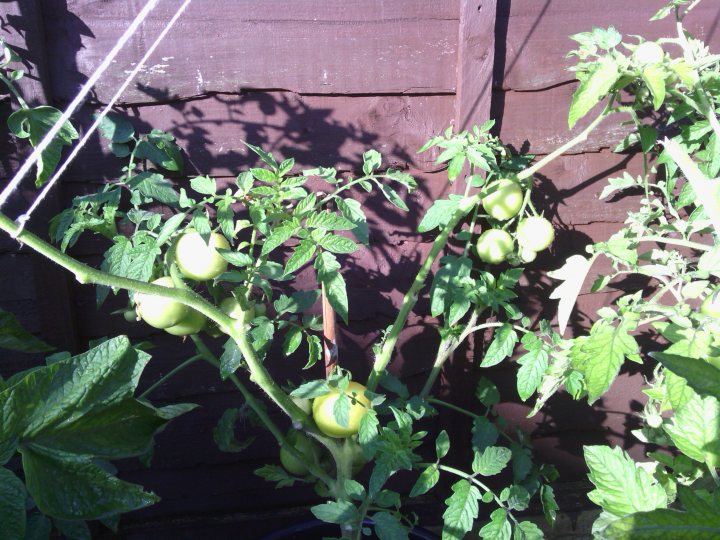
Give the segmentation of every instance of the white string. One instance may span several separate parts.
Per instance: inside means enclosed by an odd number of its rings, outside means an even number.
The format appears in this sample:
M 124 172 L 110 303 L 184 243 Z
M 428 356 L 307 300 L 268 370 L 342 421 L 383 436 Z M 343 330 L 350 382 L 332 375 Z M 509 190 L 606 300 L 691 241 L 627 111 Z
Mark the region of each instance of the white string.
M 150 12 L 157 4 L 158 0 L 149 0 L 117 42 L 110 52 L 87 81 L 59 119 L 47 133 L 29 157 L 24 162 L 11 181 L 0 194 L 0 207 L 2 207 L 30 169 L 39 159 L 42 153 L 56 136 L 78 106 L 82 103 L 97 81 L 114 59 L 118 53 L 132 36 Z
M 15 220 L 19 227 L 12 236 L 16 238 L 23 229 L 32 214 L 41 203 L 50 190 L 80 151 L 85 144 L 97 129 L 102 121 L 135 77 L 139 73 L 155 50 L 185 10 L 192 0 L 185 0 L 146 52 L 103 109 L 97 116 L 93 123 L 73 149 L 65 161 L 57 170 L 38 195 L 26 212 L 21 215 Z

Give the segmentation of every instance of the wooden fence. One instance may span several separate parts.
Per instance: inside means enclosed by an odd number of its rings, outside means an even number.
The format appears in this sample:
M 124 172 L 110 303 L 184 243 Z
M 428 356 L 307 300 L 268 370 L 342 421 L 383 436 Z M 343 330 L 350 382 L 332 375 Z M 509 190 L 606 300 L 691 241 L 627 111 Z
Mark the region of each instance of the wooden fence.
M 195 0 L 117 108 L 130 117 L 139 132 L 157 128 L 173 133 L 184 150 L 188 175 L 202 172 L 227 183 L 255 160 L 240 144 L 242 139 L 285 157 L 295 157 L 298 166 L 329 166 L 356 171 L 364 149 L 378 148 L 387 163 L 417 175 L 421 188 L 410 200 L 410 214 L 401 215 L 373 196 L 363 202 L 371 222 L 373 247 L 347 257 L 351 325 L 341 328 L 341 362 L 362 375 L 369 370 L 370 345 L 393 318 L 395 309 L 429 243 L 415 228 L 432 199 L 453 190 L 429 154 L 415 154 L 424 141 L 453 122 L 459 129 L 495 117 L 497 133 L 517 150 L 544 155 L 573 136 L 567 129 L 567 110 L 575 84 L 564 55 L 573 45 L 567 35 L 612 23 L 621 31 L 655 37 L 675 31 L 668 22 L 647 23 L 659 4 L 658 0 L 496 0 L 371 0 L 365 1 Z M 218 538 L 249 538 L 282 521 L 275 510 L 306 506 L 310 490 L 275 490 L 252 473 L 277 453 L 274 441 L 264 434 L 243 454 L 222 454 L 214 447 L 212 429 L 225 408 L 239 405 L 238 396 L 211 371 L 195 365 L 154 394 L 159 402 L 193 401 L 203 406 L 174 423 L 159 438 L 151 470 L 135 462 L 121 463 L 124 478 L 144 484 L 164 498 L 161 504 L 126 517 L 126 538 L 196 538 L 203 533 Z M 32 103 L 67 104 L 144 3 L 134 0 L 19 0 L 0 3 L 3 37 L 25 57 L 32 72 L 21 88 Z M 81 286 L 8 238 L 0 238 L 0 307 L 15 312 L 26 326 L 63 350 L 82 351 L 89 340 L 120 332 L 139 340 L 151 336 L 157 344 L 147 374 L 156 379 L 189 354 L 189 347 L 178 339 L 109 314 L 125 302 L 120 294 L 97 312 L 93 288 Z M 523 285 L 529 311 L 551 317 L 554 307 L 545 300 L 552 285 L 543 273 L 572 253 L 582 253 L 587 242 L 607 238 L 623 222 L 632 197 L 610 204 L 597 200 L 607 178 L 626 168 L 632 173 L 642 169 L 638 158 L 611 153 L 624 129 L 608 123 L 537 176 L 539 206 L 559 227 L 554 249 L 529 266 Z M 566 481 L 584 479 L 581 445 L 606 442 L 621 445 L 639 458 L 645 449 L 630 436 L 642 373 L 625 373 L 596 407 L 572 406 L 567 396 L 558 397 L 538 416 L 526 420 L 528 408 L 514 392 L 514 367 L 505 365 L 483 371 L 503 388 L 502 412 L 534 437 L 538 459 L 558 465 Z M 49 218 L 79 195 L 118 175 L 121 164 L 97 139 L 88 145 L 28 227 L 43 234 Z M 75 118 L 84 126 L 99 103 L 107 100 L 180 2 L 164 0 L 97 86 L 92 100 Z M 391 369 L 417 383 L 432 361 L 424 353 L 437 339 L 428 313 L 412 317 Z M 443 378 L 440 392 L 471 405 L 482 345 L 479 340 L 453 361 Z M 718 50 L 720 9 L 708 0 L 693 13 L 689 26 Z M 1 142 L 0 178 L 7 178 L 26 152 L 4 133 Z M 100 239 L 84 238 L 73 254 L 96 265 L 107 246 Z M 3 355 L 0 370 L 5 376 L 40 359 L 23 355 Z M 612 298 L 611 294 L 582 294 L 578 311 L 589 315 Z M 18 213 L 35 195 L 28 182 L 11 202 Z M 288 361 L 277 355 L 269 360 L 272 371 L 284 377 Z M 470 432 L 465 420 L 457 422 L 458 434 Z M 1 103 L 5 117 L 11 109 L 7 100 Z

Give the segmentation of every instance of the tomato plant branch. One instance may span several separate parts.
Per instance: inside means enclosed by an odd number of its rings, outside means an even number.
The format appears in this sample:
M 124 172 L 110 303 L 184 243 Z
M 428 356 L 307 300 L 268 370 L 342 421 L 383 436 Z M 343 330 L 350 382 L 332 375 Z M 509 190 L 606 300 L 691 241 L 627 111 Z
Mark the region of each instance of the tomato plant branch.
M 22 109 L 27 109 L 30 108 L 10 79 L 7 78 L 4 74 L 0 73 L 0 81 L 3 82 L 18 101 Z
M 145 398 L 151 394 L 153 390 L 160 386 L 179 372 L 190 365 L 203 358 L 203 355 L 198 354 L 189 358 L 174 368 L 169 372 L 154 383 L 140 394 L 139 398 L 141 399 Z
M 458 207 L 440 234 L 436 237 L 426 258 L 409 289 L 405 295 L 399 312 L 389 332 L 385 339 L 380 352 L 375 359 L 372 371 L 368 380 L 368 390 L 374 391 L 383 372 L 389 363 L 397 341 L 410 313 L 417 301 L 419 293 L 424 284 L 431 267 L 435 260 L 447 243 L 450 234 L 461 219 L 466 215 L 468 211 L 479 203 L 480 199 L 479 193 L 474 196 L 464 199 L 459 203 Z
M 586 141 L 589 134 L 596 127 L 606 118 L 612 114 L 619 111 L 612 109 L 612 101 L 611 99 L 603 111 L 581 132 L 576 136 L 531 166 L 517 174 L 517 180 L 523 180 L 530 177 L 536 172 L 573 147 L 582 142 Z
M 638 242 L 653 242 L 686 247 L 700 251 L 711 251 L 714 247 L 714 246 L 691 241 L 687 240 L 670 238 L 654 235 L 647 235 L 649 236 L 644 236 L 637 239 Z

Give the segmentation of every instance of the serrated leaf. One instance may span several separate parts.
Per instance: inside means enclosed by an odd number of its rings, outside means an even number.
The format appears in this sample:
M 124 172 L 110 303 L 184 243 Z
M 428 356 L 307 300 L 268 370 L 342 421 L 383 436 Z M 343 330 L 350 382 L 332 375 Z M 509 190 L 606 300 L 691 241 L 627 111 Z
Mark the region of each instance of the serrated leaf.
M 267 255 L 292 237 L 298 229 L 293 223 L 287 223 L 273 229 L 269 236 L 265 239 L 261 253 L 262 256 Z
M 333 501 L 312 507 L 311 511 L 316 518 L 325 522 L 337 524 L 342 524 L 357 519 L 358 512 L 355 506 L 351 503 L 347 501 Z
M 219 450 L 230 453 L 238 453 L 248 448 L 255 438 L 251 436 L 243 441 L 237 440 L 235 427 L 238 420 L 244 418 L 245 416 L 242 410 L 237 408 L 229 408 L 224 411 L 213 431 L 213 438 Z
M 310 237 L 305 239 L 301 240 L 286 263 L 284 270 L 284 274 L 287 275 L 291 274 L 305 265 L 314 255 L 317 249 L 316 243 Z
M 11 131 L 19 138 L 27 138 L 35 149 L 45 136 L 62 117 L 62 112 L 52 107 L 46 106 L 40 106 L 33 108 L 21 108 L 10 115 L 7 119 L 7 124 Z M 79 135 L 70 122 L 66 121 L 50 143 L 41 154 L 37 164 L 37 168 L 35 184 L 38 188 L 45 183 L 57 167 L 60 161 L 63 145 L 71 145 L 73 140 L 78 139 Z
M 474 520 L 478 517 L 480 493 L 478 489 L 468 481 L 463 479 L 455 483 L 452 487 L 453 494 L 445 501 L 447 507 L 443 515 L 443 521 L 442 540 L 461 540 L 464 536 L 472 527 Z
M 594 325 L 586 339 L 576 340 L 571 350 L 570 359 L 574 368 L 581 372 L 587 385 L 588 397 L 588 402 L 592 403 L 602 395 L 609 387 L 616 377 L 625 358 L 637 355 L 639 348 L 635 338 L 629 334 L 628 328 L 622 324 L 616 326 L 601 320 Z
M 664 352 L 651 352 L 650 355 L 678 376 L 683 378 L 692 389 L 703 396 L 710 396 L 720 399 L 720 369 L 709 363 L 700 359 L 677 355 Z
M 292 326 L 285 335 L 282 347 L 283 353 L 285 356 L 289 356 L 295 352 L 299 346 L 302 341 L 303 333 L 301 328 L 296 326 Z
M 695 394 L 680 410 L 676 411 L 671 423 L 663 426 L 664 429 L 681 452 L 692 459 L 701 463 L 706 463 L 711 467 L 717 467 L 720 463 L 720 402 L 712 397 L 701 397 Z
M 233 339 L 228 339 L 223 346 L 223 352 L 219 359 L 220 365 L 220 375 L 223 380 L 227 379 L 230 375 L 235 373 L 240 367 L 243 361 L 243 355 L 239 348 Z
M 407 212 L 409 209 L 406 204 L 403 200 L 394 189 L 389 186 L 385 184 L 379 184 L 380 189 L 381 191 L 388 201 L 398 208 Z
M 310 399 L 328 394 L 332 390 L 326 380 L 322 380 L 315 380 L 303 384 L 291 392 L 290 396 L 307 399 Z
M 488 540 L 510 540 L 512 529 L 510 523 L 507 519 L 507 514 L 506 510 L 499 508 L 491 513 L 491 521 L 479 530 L 480 539 Z
M 358 245 L 352 240 L 342 236 L 332 234 L 328 234 L 318 240 L 318 244 L 323 248 L 333 253 L 348 254 L 353 253 L 358 250 Z
M 363 154 L 363 172 L 367 175 L 371 174 L 375 170 L 379 168 L 381 164 L 381 157 L 380 153 L 373 149 L 370 149 Z
M 342 215 L 353 223 L 353 227 L 351 231 L 358 241 L 366 245 L 369 243 L 369 229 L 367 223 L 367 219 L 359 201 L 351 199 L 346 199 L 336 198 L 335 201 Z
M 133 176 L 128 182 L 127 186 L 136 191 L 143 196 L 164 204 L 173 205 L 178 205 L 180 202 L 180 196 L 171 181 L 167 179 L 161 174 L 154 172 L 146 171 Z
M 485 368 L 493 366 L 498 364 L 511 355 L 518 341 L 517 333 L 511 325 L 507 323 L 503 323 L 495 332 L 493 340 L 488 348 L 482 361 L 480 367 Z
M 549 485 L 543 484 L 540 489 L 540 497 L 544 513 L 546 520 L 551 527 L 554 527 L 557 514 L 559 507 L 555 499 L 553 488 Z
M 306 220 L 306 227 L 311 228 L 322 228 L 330 230 L 352 230 L 356 225 L 346 217 L 329 212 L 313 212 Z
M 487 407 L 490 407 L 498 403 L 500 399 L 500 394 L 495 383 L 484 377 L 482 377 L 478 382 L 475 392 L 475 396 L 481 403 Z
M 472 469 L 474 473 L 484 476 L 492 476 L 500 473 L 508 464 L 512 458 L 512 452 L 509 448 L 503 447 L 491 446 L 481 452 L 475 451 L 472 465 Z
M 6 468 L 0 467 L 0 538 L 8 540 L 24 540 L 25 536 L 26 520 L 25 502 L 27 497 L 25 486 L 21 480 L 12 472 Z
M 53 348 L 36 337 L 23 328 L 19 322 L 13 314 L 0 308 L 0 348 L 5 349 L 29 353 L 50 352 Z
M 517 387 L 520 398 L 525 401 L 536 391 L 540 384 L 548 366 L 548 353 L 542 348 L 538 348 L 530 351 L 518 359 L 517 363 L 521 366 L 517 374 Z
M 450 440 L 448 435 L 446 431 L 442 430 L 438 435 L 435 444 L 437 459 L 439 460 L 446 456 L 449 451 L 450 447 Z
M 532 522 L 526 521 L 517 524 L 514 533 L 513 540 L 541 540 L 545 538 L 545 536 L 540 528 Z
M 217 185 L 215 180 L 207 176 L 198 176 L 191 179 L 190 182 L 191 188 L 198 193 L 206 195 L 215 195 L 217 192 Z
M 496 426 L 487 418 L 483 416 L 479 416 L 473 420 L 472 437 L 472 442 L 473 448 L 479 452 L 483 452 L 487 448 L 494 445 L 497 441 L 499 436 L 499 432 Z
M 327 299 L 333 309 L 342 319 L 348 325 L 349 308 L 346 285 L 345 281 L 339 271 L 340 265 L 334 255 L 328 252 L 322 252 L 317 257 L 314 264 L 317 274 L 318 279 L 324 286 Z
M 595 489 L 588 494 L 589 498 L 608 512 L 616 516 L 620 516 L 640 511 L 647 511 L 667 506 L 667 497 L 663 488 L 643 468 L 639 466 L 623 451 L 619 447 L 611 448 L 604 446 L 584 446 L 584 453 L 585 460 L 589 470 L 589 480 L 595 485 Z
M 548 272 L 548 276 L 563 282 L 553 290 L 549 297 L 551 299 L 559 299 L 558 310 L 558 324 L 561 336 L 564 333 L 576 301 L 588 272 L 592 264 L 593 259 L 587 259 L 580 255 L 574 255 L 568 258 L 564 266 L 557 270 Z
M 337 398 L 333 406 L 333 415 L 336 422 L 342 427 L 347 427 L 349 423 L 349 415 L 351 404 L 350 397 L 344 393 L 339 393 Z
M 430 208 L 429 208 L 418 226 L 418 232 L 423 233 L 428 232 L 438 227 L 442 229 L 450 220 L 457 209 L 458 209 L 461 198 L 452 198 L 450 199 L 441 199 L 435 200 Z
M 612 88 L 621 75 L 619 68 L 616 62 L 608 57 L 603 57 L 598 62 L 596 67 L 590 76 L 583 80 L 573 95 L 569 111 L 568 122 L 569 129 L 572 129 L 578 120 L 585 116 Z
M 643 79 L 651 93 L 653 98 L 653 106 L 654 110 L 658 110 L 662 105 L 664 103 L 666 91 L 665 84 L 665 70 L 659 65 L 648 65 L 643 69 L 641 74 Z
M 428 492 L 437 484 L 440 474 L 437 466 L 433 464 L 424 469 L 413 486 L 410 493 L 410 497 L 415 497 Z
M 374 530 L 379 540 L 408 540 L 408 529 L 394 515 L 387 512 L 377 512 L 372 515 L 372 519 L 374 523 Z
M 110 112 L 101 119 L 98 128 L 102 136 L 114 143 L 125 143 L 131 140 L 135 132 L 133 127 L 129 120 L 123 116 L 115 113 Z

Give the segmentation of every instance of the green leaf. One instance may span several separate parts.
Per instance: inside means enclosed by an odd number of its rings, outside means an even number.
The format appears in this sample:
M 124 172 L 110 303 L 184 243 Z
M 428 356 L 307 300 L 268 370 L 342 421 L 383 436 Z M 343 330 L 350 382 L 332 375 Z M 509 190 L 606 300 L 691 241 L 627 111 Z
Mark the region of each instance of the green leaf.
M 372 519 L 374 523 L 374 530 L 379 540 L 408 540 L 408 530 L 394 515 L 387 512 L 377 512 L 372 515 Z
M 351 199 L 346 199 L 336 198 L 335 201 L 342 215 L 353 223 L 353 227 L 351 231 L 357 239 L 357 240 L 366 245 L 369 243 L 369 229 L 367 223 L 367 219 L 359 201 Z
M 385 184 L 379 184 L 381 191 L 388 201 L 398 208 L 407 212 L 409 209 L 406 204 L 396 191 L 389 186 Z
M 318 519 L 325 522 L 337 524 L 342 524 L 351 521 L 356 520 L 358 516 L 358 512 L 355 506 L 351 503 L 347 501 L 334 501 L 311 507 L 312 514 Z
M 326 252 L 322 252 L 317 257 L 314 265 L 317 271 L 318 280 L 324 285 L 327 299 L 333 309 L 342 319 L 348 325 L 349 308 L 346 285 L 345 281 L 339 271 L 340 265 L 333 254 Z
M 640 511 L 646 511 L 667 506 L 667 497 L 664 490 L 645 469 L 636 464 L 627 454 L 618 447 L 611 448 L 604 446 L 584 446 L 584 453 L 585 460 L 589 470 L 589 480 L 595 485 L 595 489 L 588 494 L 589 498 L 606 511 L 616 516 L 621 516 Z
M 340 393 L 333 406 L 333 415 L 336 422 L 343 427 L 347 427 L 349 423 L 349 416 L 351 404 L 350 397 L 344 393 Z
M 225 380 L 241 366 L 243 361 L 243 355 L 239 348 L 233 339 L 228 339 L 223 346 L 223 352 L 219 359 L 220 365 L 220 373 L 221 379 Z
M 480 538 L 487 540 L 510 540 L 512 530 L 510 522 L 507 519 L 507 513 L 504 509 L 500 508 L 491 513 L 491 521 L 483 527 L 479 532 Z
M 227 261 L 231 264 L 238 267 L 246 267 L 251 266 L 255 263 L 255 259 L 252 258 L 249 254 L 237 251 L 233 251 L 225 249 L 217 249 L 216 251 Z
M 449 221 L 458 208 L 459 204 L 462 199 L 458 197 L 454 197 L 449 199 L 439 199 L 434 201 L 432 205 L 428 210 L 418 226 L 418 232 L 423 233 L 428 232 L 436 228 L 442 229 Z
M 332 390 L 326 380 L 322 379 L 308 382 L 303 384 L 291 392 L 290 396 L 307 399 L 310 399 L 328 394 Z
M 130 239 L 120 235 L 114 238 L 115 244 L 108 249 L 104 256 L 107 263 L 107 271 L 116 276 L 148 282 L 153 274 L 156 258 L 161 255 L 161 249 L 151 236 L 137 235 Z
M 554 527 L 557 514 L 559 507 L 555 499 L 553 488 L 549 485 L 543 484 L 540 489 L 540 497 L 544 513 L 546 520 L 551 527 Z
M 50 540 L 50 535 L 52 531 L 52 522 L 45 516 L 40 514 L 34 513 L 29 518 L 27 522 L 25 540 Z
M 41 106 L 33 108 L 22 108 L 11 114 L 7 120 L 8 127 L 18 138 L 28 138 L 32 146 L 36 148 L 43 138 L 62 117 L 62 112 L 52 107 L 46 106 Z M 50 143 L 41 154 L 37 164 L 37 168 L 35 184 L 38 188 L 45 183 L 57 167 L 60 161 L 63 145 L 71 145 L 73 140 L 78 139 L 79 135 L 70 122 L 66 121 Z
M 437 465 L 434 464 L 427 467 L 419 476 L 410 493 L 410 497 L 415 497 L 424 494 L 433 488 L 438 482 L 440 475 Z
M 620 540 L 674 540 L 679 539 L 708 540 L 720 537 L 720 508 L 716 505 L 707 505 L 684 512 L 673 509 L 658 509 L 647 512 L 640 512 L 623 517 L 610 523 L 603 531 L 604 537 Z
M 255 437 L 251 436 L 243 441 L 237 439 L 235 427 L 238 421 L 247 417 L 245 410 L 236 408 L 228 408 L 223 413 L 213 431 L 213 438 L 219 450 L 230 453 L 238 453 L 244 451 L 254 441 Z
M 306 220 L 306 227 L 311 228 L 322 228 L 330 230 L 351 230 L 355 227 L 355 223 L 346 217 L 334 213 L 326 212 L 313 212 Z
M 663 426 L 673 442 L 683 454 L 700 463 L 706 463 L 711 467 L 717 467 L 720 463 L 720 402 L 712 397 L 702 397 L 695 395 L 679 410 L 675 412 L 672 423 Z
M 504 323 L 496 331 L 493 340 L 488 348 L 482 361 L 480 367 L 485 368 L 493 366 L 498 364 L 511 355 L 518 341 L 517 333 L 514 329 L 511 324 Z
M 720 369 L 709 363 L 704 360 L 671 354 L 664 352 L 651 352 L 650 355 L 678 376 L 686 380 L 687 384 L 698 393 L 704 396 L 710 396 L 720 399 Z
M 509 448 L 503 447 L 491 446 L 481 452 L 475 451 L 472 465 L 472 469 L 474 473 L 484 476 L 492 476 L 500 473 L 508 464 L 512 457 L 512 452 Z
M 158 235 L 156 242 L 157 246 L 162 246 L 173 234 L 180 226 L 183 222 L 187 215 L 181 212 L 180 214 L 176 214 L 169 218 L 163 225 Z
M 464 153 L 459 153 L 451 159 L 449 163 L 447 172 L 449 181 L 453 182 L 461 173 L 466 161 L 466 157 Z
M 639 349 L 635 338 L 629 334 L 628 328 L 622 324 L 617 327 L 601 319 L 594 324 L 589 335 L 585 340 L 576 340 L 572 348 L 570 356 L 573 367 L 582 373 L 587 384 L 588 402 L 592 403 L 602 395 L 609 387 L 616 377 L 625 358 L 637 355 Z
M 538 388 L 548 366 L 548 353 L 542 348 L 538 348 L 530 351 L 518 359 L 517 363 L 521 366 L 517 374 L 517 387 L 519 396 L 524 401 L 528 399 Z
M 253 176 L 258 180 L 262 182 L 270 183 L 271 184 L 275 183 L 278 179 L 277 175 L 272 171 L 266 169 L 260 168 L 253 168 L 249 170 Z
M 102 136 L 114 143 L 125 143 L 131 140 L 135 132 L 134 128 L 128 119 L 121 115 L 112 112 L 103 117 L 98 127 Z
M 414 191 L 417 187 L 417 183 L 415 179 L 409 174 L 395 169 L 390 168 L 386 171 L 386 175 L 393 180 L 398 182 L 407 187 L 410 192 Z
M 312 239 L 307 238 L 302 240 L 301 240 L 286 263 L 284 270 L 285 275 L 291 274 L 305 265 L 314 255 L 317 249 L 317 245 Z
M 269 236 L 265 239 L 261 253 L 262 256 L 268 255 L 272 251 L 281 245 L 293 236 L 298 229 L 293 223 L 288 222 L 278 227 L 273 228 Z
M 446 456 L 449 451 L 450 447 L 450 440 L 448 435 L 446 431 L 442 430 L 438 435 L 435 443 L 437 459 L 439 460 Z
M 71 460 L 63 459 L 62 454 L 38 452 L 33 446 L 25 446 L 21 450 L 28 489 L 38 507 L 44 514 L 63 519 L 97 519 L 107 516 L 139 509 L 153 504 L 160 499 L 155 495 L 144 491 L 141 486 L 121 481 L 96 465 L 88 458 L 77 457 Z
M 487 418 L 482 416 L 473 419 L 472 438 L 472 444 L 474 449 L 480 452 L 484 451 L 488 447 L 492 446 L 496 443 L 499 436 L 499 432 L 496 426 Z
M 337 235 L 331 234 L 327 234 L 318 241 L 319 245 L 323 248 L 331 252 L 336 253 L 347 254 L 355 252 L 358 248 L 358 245 L 351 239 Z
M 525 521 L 517 524 L 514 533 L 513 540 L 543 540 L 545 537 L 542 531 L 534 522 Z
M 217 185 L 215 180 L 207 176 L 198 176 L 191 179 L 190 182 L 191 188 L 198 193 L 206 195 L 215 195 L 217 192 Z
M 301 328 L 297 326 L 292 326 L 285 335 L 282 347 L 283 353 L 285 356 L 289 356 L 294 353 L 302 342 L 303 333 Z
M 608 57 L 603 57 L 598 62 L 593 72 L 587 78 L 583 80 L 578 88 L 573 95 L 569 111 L 568 122 L 569 129 L 572 129 L 578 120 L 584 116 L 610 91 L 621 75 L 619 68 L 616 62 Z
M 241 142 L 261 158 L 261 160 L 274 169 L 278 169 L 278 163 L 270 153 L 266 152 L 259 147 L 243 141 Z
M 665 87 L 665 70 L 659 65 L 649 65 L 642 70 L 642 78 L 649 89 L 653 97 L 653 106 L 654 110 L 658 110 L 662 105 L 665 99 L 666 90 Z
M 155 131 L 146 137 L 146 139 L 139 142 L 135 149 L 135 157 L 138 159 L 147 159 L 157 166 L 165 169 L 169 171 L 178 172 L 182 171 L 183 165 L 180 148 L 173 142 L 173 137 L 165 133 Z
M 480 493 L 478 489 L 468 481 L 463 479 L 455 483 L 452 487 L 453 494 L 445 501 L 447 507 L 443 515 L 443 521 L 442 540 L 461 540 L 464 536 L 472 527 L 474 520 L 478 517 Z
M 495 384 L 485 377 L 482 377 L 478 382 L 475 393 L 476 398 L 484 405 L 488 408 L 498 403 L 500 399 L 500 394 Z
M 293 485 L 296 479 L 288 474 L 285 469 L 277 465 L 265 465 L 259 469 L 255 470 L 255 474 L 270 482 L 276 482 L 276 488 L 289 487 Z
M 13 314 L 0 308 L 0 348 L 29 353 L 48 352 L 53 350 L 53 348 L 25 330 Z
M 175 189 L 173 183 L 169 180 L 165 179 L 163 175 L 155 172 L 146 171 L 133 176 L 128 182 L 128 187 L 139 192 L 143 196 L 161 203 L 171 205 L 179 205 L 180 197 Z
M 25 502 L 27 497 L 25 486 L 21 480 L 12 472 L 6 468 L 0 467 L 0 538 L 7 540 L 24 540 L 25 536 L 26 520 Z
M 70 520 L 54 519 L 53 524 L 64 537 L 68 540 L 92 540 L 91 532 L 86 522 L 81 520 Z
M 363 155 L 363 172 L 367 175 L 371 174 L 375 170 L 379 168 L 381 164 L 381 157 L 380 153 L 373 149 L 366 151 Z

